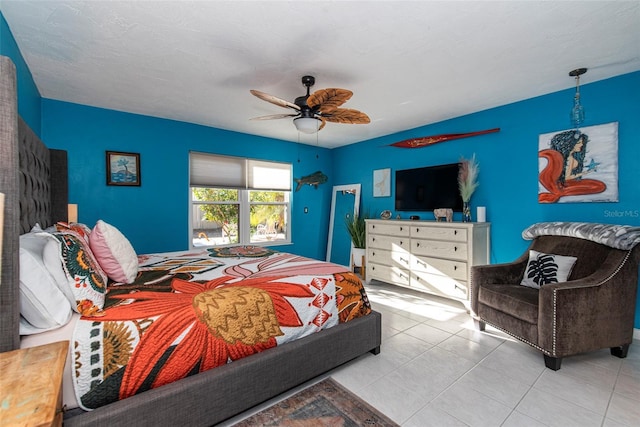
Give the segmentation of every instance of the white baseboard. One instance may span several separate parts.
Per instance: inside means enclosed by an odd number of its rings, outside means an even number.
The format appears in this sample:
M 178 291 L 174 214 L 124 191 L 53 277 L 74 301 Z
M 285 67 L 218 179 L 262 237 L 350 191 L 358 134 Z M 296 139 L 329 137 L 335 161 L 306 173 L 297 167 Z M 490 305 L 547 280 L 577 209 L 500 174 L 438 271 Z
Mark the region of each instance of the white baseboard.
M 640 340 L 640 329 L 635 328 L 633 334 L 633 339 L 636 340 Z

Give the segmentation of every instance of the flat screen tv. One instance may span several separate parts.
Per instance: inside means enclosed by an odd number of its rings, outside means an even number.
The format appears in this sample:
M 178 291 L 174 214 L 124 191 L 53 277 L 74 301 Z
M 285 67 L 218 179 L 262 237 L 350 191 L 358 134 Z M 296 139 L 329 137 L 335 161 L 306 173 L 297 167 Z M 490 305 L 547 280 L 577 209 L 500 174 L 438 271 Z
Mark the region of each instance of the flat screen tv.
M 463 204 L 459 191 L 458 184 L 459 163 L 442 165 L 395 171 L 395 211 L 431 211 L 437 208 L 450 208 L 457 212 L 462 212 Z

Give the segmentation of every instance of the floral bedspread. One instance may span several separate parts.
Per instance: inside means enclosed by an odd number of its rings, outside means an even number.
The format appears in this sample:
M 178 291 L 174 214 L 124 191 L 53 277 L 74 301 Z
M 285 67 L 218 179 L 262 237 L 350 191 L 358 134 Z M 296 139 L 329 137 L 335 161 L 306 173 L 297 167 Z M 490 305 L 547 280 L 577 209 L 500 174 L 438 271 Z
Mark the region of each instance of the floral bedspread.
M 89 410 L 218 366 L 367 314 L 371 309 L 364 289 L 358 277 L 341 266 L 257 247 L 234 247 L 221 250 L 201 250 L 140 256 L 140 271 L 134 284 L 109 283 L 103 317 L 80 319 L 74 333 L 74 384 L 77 400 L 83 409 Z

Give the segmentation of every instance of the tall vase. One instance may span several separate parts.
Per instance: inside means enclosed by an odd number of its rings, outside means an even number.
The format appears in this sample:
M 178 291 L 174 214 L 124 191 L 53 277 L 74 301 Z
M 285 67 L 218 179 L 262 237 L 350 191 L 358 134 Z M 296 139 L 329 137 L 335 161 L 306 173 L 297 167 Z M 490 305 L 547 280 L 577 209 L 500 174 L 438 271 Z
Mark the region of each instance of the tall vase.
M 471 222 L 471 215 L 470 206 L 468 201 L 463 201 L 462 221 L 465 222 Z

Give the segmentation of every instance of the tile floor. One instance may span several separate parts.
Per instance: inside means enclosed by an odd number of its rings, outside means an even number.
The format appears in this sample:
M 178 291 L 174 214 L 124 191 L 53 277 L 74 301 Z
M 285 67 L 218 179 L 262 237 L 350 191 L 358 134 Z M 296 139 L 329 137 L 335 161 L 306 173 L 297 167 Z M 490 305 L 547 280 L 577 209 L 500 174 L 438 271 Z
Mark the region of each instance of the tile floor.
M 461 303 L 413 292 L 406 289 L 375 282 L 366 287 L 374 309 L 382 313 L 382 346 L 380 355 L 367 354 L 332 371 L 327 374 L 404 427 L 487 426 L 521 427 L 526 426 L 594 426 L 615 427 L 640 425 L 640 342 L 635 339 L 625 360 L 611 356 L 608 349 L 563 359 L 561 370 L 555 372 L 545 368 L 541 353 L 489 327 L 483 334 L 474 330 L 472 321 Z M 294 390 L 224 424 L 228 426 L 258 410 L 298 390 Z M 321 380 L 316 379 L 299 388 Z

